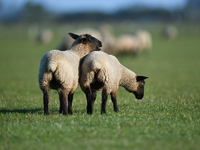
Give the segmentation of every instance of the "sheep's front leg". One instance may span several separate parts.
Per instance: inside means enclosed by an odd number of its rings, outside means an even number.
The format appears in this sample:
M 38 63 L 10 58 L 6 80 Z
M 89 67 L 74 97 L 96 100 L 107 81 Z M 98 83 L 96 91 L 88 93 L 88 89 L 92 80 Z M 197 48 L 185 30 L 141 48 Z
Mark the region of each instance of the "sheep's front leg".
M 49 90 L 47 89 L 45 90 L 43 90 L 43 96 L 44 110 L 44 115 L 48 115 L 49 113 L 48 107 L 49 99 Z
M 62 90 L 57 93 L 59 93 L 60 107 L 59 113 L 61 114 L 62 112 L 63 115 L 67 115 L 68 114 L 67 107 L 67 101 L 68 93 L 64 90 Z
M 111 94 L 111 99 L 113 103 L 114 111 L 117 112 L 119 111 L 117 104 L 117 99 L 116 98 L 117 94 L 115 92 L 111 92 L 110 96 Z
M 106 114 L 106 104 L 108 96 L 109 95 L 105 89 L 102 91 L 102 101 L 101 110 L 101 114 Z
M 68 96 L 68 114 L 72 115 L 73 114 L 72 111 L 72 105 L 73 97 L 74 93 L 70 94 Z

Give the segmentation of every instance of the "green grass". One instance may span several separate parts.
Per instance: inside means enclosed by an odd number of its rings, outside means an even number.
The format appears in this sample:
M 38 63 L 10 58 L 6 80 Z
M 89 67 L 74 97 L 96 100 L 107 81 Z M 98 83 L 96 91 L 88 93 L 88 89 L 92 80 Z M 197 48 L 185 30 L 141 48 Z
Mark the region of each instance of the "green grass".
M 199 35 L 190 35 L 183 32 L 176 40 L 167 40 L 154 33 L 153 42 L 153 47 L 152 52 L 142 53 L 135 57 L 126 55 L 117 56 L 121 63 L 138 74 L 148 76 L 145 87 L 145 95 L 143 100 L 138 100 L 130 93 L 119 87 L 118 96 L 118 101 L 119 113 L 114 113 L 111 101 L 109 96 L 106 115 L 100 115 L 101 93 L 98 94 L 93 115 L 89 116 L 86 112 L 86 101 L 85 96 L 79 87 L 75 93 L 72 116 L 63 116 L 58 114 L 59 104 L 57 93 L 54 91 L 50 91 L 50 116 L 43 116 L 43 108 L 42 93 L 38 86 L 37 78 L 40 60 L 46 52 L 56 47 L 61 37 L 58 33 L 55 39 L 52 43 L 45 45 L 40 45 L 34 41 L 30 41 L 26 38 L 24 29 L 19 28 L 20 31 L 15 31 L 14 27 L 1 29 L 0 44 L 0 149 L 14 149 L 18 150 L 29 149 L 94 149 L 137 149 L 141 150 L 148 149 L 157 150 L 180 149 L 184 150 L 199 149 L 200 133 L 200 81 L 199 77 L 200 71 L 200 63 L 199 59 L 200 53 Z M 19 36 L 21 32 L 23 36 Z

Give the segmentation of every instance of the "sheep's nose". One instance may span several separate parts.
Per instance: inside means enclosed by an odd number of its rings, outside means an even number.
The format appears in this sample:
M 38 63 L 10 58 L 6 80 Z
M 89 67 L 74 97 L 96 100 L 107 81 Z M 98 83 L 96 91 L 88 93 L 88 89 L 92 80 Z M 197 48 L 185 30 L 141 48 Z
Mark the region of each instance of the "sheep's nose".
M 135 94 L 135 97 L 138 99 L 142 99 L 144 95 L 145 94 Z
M 99 47 L 102 47 L 102 42 L 99 41 Z

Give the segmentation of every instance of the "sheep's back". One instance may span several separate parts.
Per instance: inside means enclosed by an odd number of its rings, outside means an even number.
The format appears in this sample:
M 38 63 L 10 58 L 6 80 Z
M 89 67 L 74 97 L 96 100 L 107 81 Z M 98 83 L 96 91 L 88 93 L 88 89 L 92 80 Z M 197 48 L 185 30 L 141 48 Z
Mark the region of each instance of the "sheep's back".
M 45 54 L 41 61 L 40 69 L 39 74 L 39 81 L 42 79 L 46 81 L 47 82 L 49 82 L 45 80 L 52 80 L 54 79 L 62 85 L 63 87 L 68 88 L 70 89 L 78 86 L 78 66 L 79 60 L 77 55 L 72 52 L 68 51 L 63 52 L 58 50 L 52 50 Z M 52 78 L 47 79 L 43 76 L 48 76 Z
M 94 51 L 96 52 L 91 52 L 86 58 L 83 64 L 83 65 L 82 69 L 88 72 L 89 71 L 99 72 L 98 73 L 96 77 L 98 78 L 93 80 L 95 82 L 103 82 L 105 85 L 112 86 L 115 81 L 117 77 L 118 67 L 118 61 L 114 56 L 106 54 L 105 52 L 99 51 Z

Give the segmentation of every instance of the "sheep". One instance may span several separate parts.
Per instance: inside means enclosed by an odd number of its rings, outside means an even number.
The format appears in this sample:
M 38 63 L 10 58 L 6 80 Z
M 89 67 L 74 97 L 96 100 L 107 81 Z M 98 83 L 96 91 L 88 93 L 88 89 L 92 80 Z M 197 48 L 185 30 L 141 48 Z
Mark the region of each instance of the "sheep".
M 147 31 L 143 30 L 139 30 L 134 33 L 134 34 L 137 38 L 138 39 L 138 43 L 139 47 L 138 46 L 139 51 L 143 52 L 146 51 L 150 50 L 152 47 L 152 38 L 151 34 Z
M 106 50 L 105 51 L 110 54 L 119 54 L 126 53 L 135 55 L 139 52 L 143 52 L 151 49 L 152 45 L 152 38 L 150 33 L 146 31 L 142 30 L 139 30 L 132 34 L 124 34 L 113 40 L 114 41 L 113 43 L 115 44 L 112 44 L 110 49 Z
M 27 29 L 27 35 L 30 41 L 31 40 L 35 40 L 36 38 L 39 34 L 39 29 L 37 24 L 34 24 L 30 25 Z
M 79 64 L 84 56 L 86 56 L 91 51 L 96 50 L 100 50 L 100 47 L 102 47 L 102 42 L 88 34 L 78 35 L 71 33 L 68 34 L 75 40 L 71 46 L 67 51 L 52 50 L 46 53 L 41 60 L 39 69 L 39 73 L 38 78 L 39 86 L 43 93 L 44 112 L 44 116 L 45 115 L 49 114 L 48 106 L 49 100 L 49 90 L 52 89 L 57 90 L 57 91 L 59 95 L 60 104 L 60 108 L 59 113 L 64 115 L 71 114 L 72 114 L 72 107 L 73 95 L 78 86 L 79 72 Z M 67 98 L 68 100 L 68 111 L 67 108 Z
M 95 98 L 96 100 L 96 91 L 101 90 L 102 90 L 102 95 L 101 114 L 107 113 L 106 112 L 106 102 L 109 94 L 111 95 L 111 99 L 113 103 L 114 111 L 118 113 L 117 99 L 116 99 L 118 87 L 120 86 L 124 87 L 127 91 L 133 93 L 137 99 L 142 99 L 144 95 L 144 88 L 145 82 L 144 80 L 148 78 L 148 77 L 137 75 L 132 71 L 128 69 L 120 63 L 116 57 L 112 55 L 109 55 L 102 51 L 94 51 L 87 55 L 84 60 L 81 67 L 80 85 L 83 92 L 85 93 L 87 101 L 87 112 L 88 114 L 92 114 Z
M 51 41 L 53 38 L 53 32 L 49 29 L 46 29 L 42 30 L 39 34 L 37 38 L 38 42 L 44 44 L 42 43 L 46 44 L 50 42 L 51 42 Z
M 162 33 L 165 38 L 170 39 L 175 39 L 177 36 L 178 35 L 178 31 L 176 27 L 172 25 L 168 25 L 163 29 Z
M 102 41 L 102 37 L 100 33 L 96 30 L 95 29 L 85 28 L 86 29 L 82 29 L 75 32 L 79 34 L 88 33 L 92 35 L 101 41 Z M 68 36 L 67 37 L 66 36 L 60 44 L 59 43 L 58 49 L 62 51 L 64 51 L 68 49 L 71 45 L 73 43 L 73 39 Z
M 116 40 L 113 34 L 112 33 L 112 27 L 108 24 L 103 24 L 101 25 L 100 25 L 98 29 L 102 37 L 102 42 L 104 43 L 103 45 L 103 49 L 101 49 L 105 52 L 110 53 L 111 48 L 115 45 L 116 41 Z
M 110 54 L 116 54 L 129 53 L 134 55 L 138 52 L 139 48 L 139 41 L 137 37 L 133 35 L 128 34 L 124 34 L 117 38 L 115 44 L 113 44 L 111 49 L 107 51 L 106 52 Z

